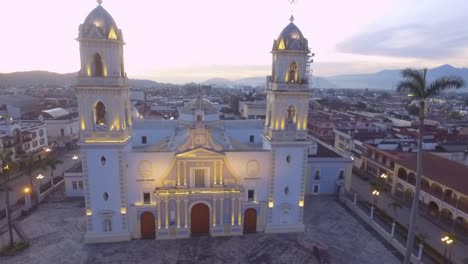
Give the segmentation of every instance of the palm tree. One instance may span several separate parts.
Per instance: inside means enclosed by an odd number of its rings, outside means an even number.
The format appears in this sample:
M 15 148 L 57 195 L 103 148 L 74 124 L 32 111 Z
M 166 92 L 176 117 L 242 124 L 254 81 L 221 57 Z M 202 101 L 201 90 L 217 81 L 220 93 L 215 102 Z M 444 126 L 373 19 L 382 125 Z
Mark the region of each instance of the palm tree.
M 21 162 L 21 163 L 20 167 L 25 170 L 26 174 L 28 175 L 30 184 L 31 192 L 34 192 L 33 181 L 33 177 L 32 175 L 34 171 L 40 167 L 40 163 L 39 161 L 35 161 L 33 155 L 29 154 L 25 160 Z
M 10 151 L 6 151 L 2 150 L 0 154 L 1 167 L 0 174 L 3 178 L 3 184 L 0 184 L 0 191 L 4 191 L 6 196 L 5 202 L 6 204 L 6 212 L 8 229 L 9 237 L 9 248 L 13 248 L 14 244 L 13 237 L 13 231 L 11 221 L 10 210 L 9 191 L 11 191 L 10 187 L 8 186 L 9 176 L 10 171 L 16 168 L 15 164 L 11 158 L 12 153 Z
M 51 185 L 54 186 L 54 170 L 56 169 L 56 165 L 61 164 L 64 162 L 60 160 L 58 160 L 56 156 L 50 156 L 46 158 L 44 162 L 45 167 L 49 167 L 51 171 Z
M 427 70 L 426 68 L 421 71 L 411 68 L 407 68 L 401 72 L 403 79 L 398 85 L 396 89 L 399 92 L 408 92 L 411 99 L 409 103 L 415 102 L 419 107 L 419 131 L 418 140 L 417 163 L 417 171 L 415 187 L 415 194 L 413 199 L 412 208 L 405 255 L 404 264 L 409 264 L 414 242 L 414 232 L 416 224 L 416 218 L 418 214 L 418 208 L 422 169 L 422 154 L 423 132 L 425 116 L 426 100 L 437 95 L 442 91 L 453 88 L 457 89 L 462 87 L 466 84 L 462 78 L 455 76 L 443 76 L 429 83 L 426 78 Z

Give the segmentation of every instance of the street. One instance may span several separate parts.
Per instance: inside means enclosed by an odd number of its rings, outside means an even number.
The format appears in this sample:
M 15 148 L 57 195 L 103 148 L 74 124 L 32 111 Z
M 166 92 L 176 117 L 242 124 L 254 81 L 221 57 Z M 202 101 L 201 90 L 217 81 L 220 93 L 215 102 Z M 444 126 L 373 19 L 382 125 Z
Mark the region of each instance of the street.
M 415 234 L 422 234 L 427 235 L 426 242 L 441 253 L 444 254 L 445 248 L 441 241 L 441 237 L 447 232 L 435 225 L 422 216 L 423 212 L 420 208 L 420 214 L 418 218 L 418 225 Z M 358 200 L 364 200 L 372 203 L 374 198 L 371 194 L 373 190 L 371 185 L 356 175 L 353 175 L 351 186 L 352 192 L 358 192 Z M 464 263 L 468 258 L 468 245 L 467 245 L 460 241 L 455 241 L 452 247 L 451 254 L 451 258 L 454 263 Z M 387 213 L 388 215 L 393 217 L 393 209 L 389 204 L 395 200 L 387 192 L 381 192 L 376 201 L 376 206 Z M 408 227 L 411 210 L 406 205 L 402 205 L 402 208 L 397 209 L 396 218 L 399 223 Z

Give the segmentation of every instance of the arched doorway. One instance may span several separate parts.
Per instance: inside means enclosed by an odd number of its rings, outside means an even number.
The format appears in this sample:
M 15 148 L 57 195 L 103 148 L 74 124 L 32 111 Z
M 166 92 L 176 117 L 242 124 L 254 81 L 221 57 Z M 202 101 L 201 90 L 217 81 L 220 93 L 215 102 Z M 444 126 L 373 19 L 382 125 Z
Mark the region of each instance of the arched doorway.
M 433 217 L 434 218 L 438 219 L 439 215 L 439 208 L 437 204 L 435 202 L 431 201 L 432 202 L 429 202 L 427 211 L 428 211 L 429 216 Z
M 141 238 L 144 239 L 155 239 L 155 221 L 154 216 L 152 213 L 148 212 L 144 212 L 141 216 Z
M 256 209 L 250 208 L 246 210 L 244 214 L 244 233 L 256 233 L 257 217 Z
M 191 210 L 191 234 L 194 235 L 209 235 L 210 229 L 210 212 L 209 207 L 205 204 L 201 203 L 197 203 L 199 204 L 194 205 Z

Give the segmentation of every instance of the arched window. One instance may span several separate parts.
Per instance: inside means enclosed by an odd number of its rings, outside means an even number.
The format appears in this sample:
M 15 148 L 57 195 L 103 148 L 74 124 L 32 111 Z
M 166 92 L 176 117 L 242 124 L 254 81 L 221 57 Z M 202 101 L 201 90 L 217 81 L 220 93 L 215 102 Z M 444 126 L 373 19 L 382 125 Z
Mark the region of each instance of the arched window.
M 297 63 L 293 61 L 290 65 L 287 73 L 286 74 L 286 82 L 297 82 L 298 80 L 298 68 Z
M 98 125 L 106 125 L 106 110 L 104 104 L 100 101 L 96 104 L 95 109 L 95 124 Z
M 95 70 L 94 75 L 96 77 L 103 77 L 103 65 L 101 56 L 100 56 L 97 52 L 94 57 L 94 66 Z

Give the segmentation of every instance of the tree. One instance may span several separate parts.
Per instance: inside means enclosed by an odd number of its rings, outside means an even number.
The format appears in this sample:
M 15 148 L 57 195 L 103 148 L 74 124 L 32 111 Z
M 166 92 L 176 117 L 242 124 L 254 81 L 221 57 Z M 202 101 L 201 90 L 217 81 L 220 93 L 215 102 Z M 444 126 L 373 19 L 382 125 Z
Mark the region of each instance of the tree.
M 419 131 L 418 140 L 417 163 L 417 171 L 415 187 L 415 193 L 412 204 L 412 208 L 410 218 L 410 223 L 408 231 L 407 241 L 404 264 L 409 264 L 414 242 L 414 233 L 417 220 L 420 188 L 422 171 L 422 156 L 423 132 L 425 116 L 426 102 L 428 99 L 437 95 L 441 92 L 448 89 L 457 89 L 462 87 L 466 84 L 462 78 L 455 76 L 443 76 L 429 83 L 426 80 L 427 68 L 421 71 L 411 68 L 407 68 L 401 72 L 403 79 L 397 86 L 397 92 L 409 92 L 410 104 L 414 101 L 419 105 Z
M 33 183 L 33 173 L 36 169 L 40 168 L 41 165 L 39 161 L 35 161 L 33 155 L 31 154 L 29 154 L 25 160 L 20 163 L 21 170 L 22 168 L 28 176 L 30 184 L 31 192 L 32 193 L 34 192 Z
M 0 174 L 3 179 L 3 184 L 0 185 L 0 191 L 4 191 L 6 195 L 5 204 L 6 202 L 6 209 L 7 221 L 9 237 L 9 248 L 13 248 L 14 244 L 13 237 L 13 233 L 11 219 L 10 205 L 9 196 L 10 188 L 8 185 L 9 177 L 9 173 L 16 168 L 15 164 L 11 158 L 12 153 L 9 151 L 1 151 L 0 154 L 1 167 Z
M 55 170 L 57 165 L 63 163 L 63 161 L 57 159 L 56 156 L 50 156 L 45 159 L 44 164 L 45 167 L 49 167 L 51 172 L 51 185 L 54 186 L 54 170 Z

